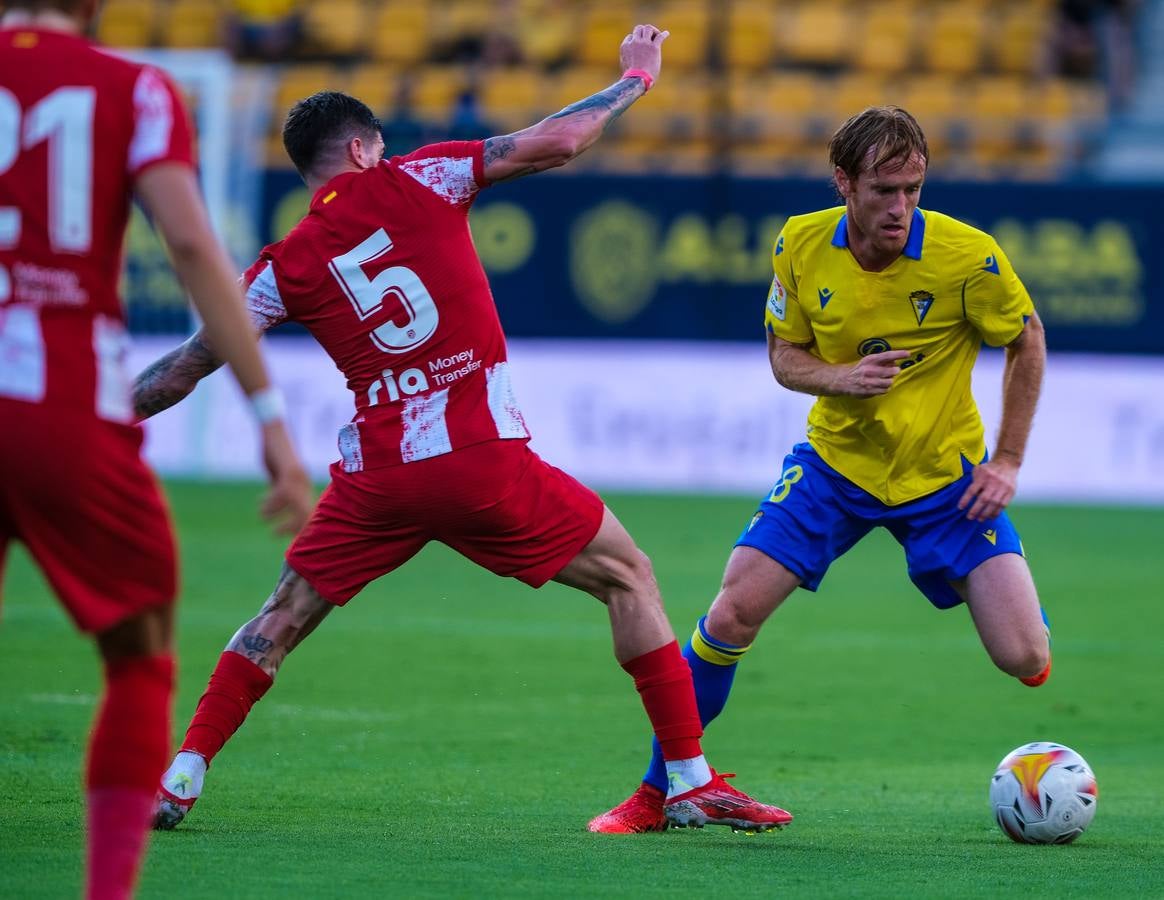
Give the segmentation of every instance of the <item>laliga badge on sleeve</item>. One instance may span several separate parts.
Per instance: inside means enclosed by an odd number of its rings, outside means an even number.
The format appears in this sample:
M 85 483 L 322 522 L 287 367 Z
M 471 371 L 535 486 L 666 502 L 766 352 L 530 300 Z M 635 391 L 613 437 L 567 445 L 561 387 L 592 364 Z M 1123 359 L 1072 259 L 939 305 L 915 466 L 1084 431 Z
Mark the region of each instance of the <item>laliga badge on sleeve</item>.
M 777 276 L 774 276 L 770 290 L 767 299 L 767 308 L 772 315 L 777 319 L 781 321 L 785 321 L 786 305 L 786 291 L 784 287 Z

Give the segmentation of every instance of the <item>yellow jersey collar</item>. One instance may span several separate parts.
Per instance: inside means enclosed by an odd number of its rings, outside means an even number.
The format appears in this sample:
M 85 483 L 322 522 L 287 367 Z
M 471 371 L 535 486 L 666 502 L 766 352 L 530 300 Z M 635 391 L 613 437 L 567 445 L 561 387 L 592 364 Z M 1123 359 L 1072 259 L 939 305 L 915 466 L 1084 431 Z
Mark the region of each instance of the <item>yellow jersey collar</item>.
M 916 260 L 921 260 L 925 229 L 925 218 L 920 209 L 915 208 L 911 223 L 909 236 L 902 252 L 904 256 Z M 847 235 L 847 214 L 842 214 L 834 232 L 831 244 L 835 247 L 848 249 L 849 245 Z

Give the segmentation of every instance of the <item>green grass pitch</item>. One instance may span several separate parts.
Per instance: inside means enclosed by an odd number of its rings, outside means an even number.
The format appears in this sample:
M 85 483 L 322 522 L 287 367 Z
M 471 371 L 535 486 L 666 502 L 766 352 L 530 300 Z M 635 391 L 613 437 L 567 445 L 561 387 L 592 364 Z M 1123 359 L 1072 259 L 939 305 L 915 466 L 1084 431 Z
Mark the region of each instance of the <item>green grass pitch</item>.
M 612 659 L 606 616 L 597 602 L 554 585 L 537 592 L 487 574 L 436 545 L 337 612 L 288 660 L 275 686 L 213 766 L 203 799 L 180 830 L 155 836 L 139 892 L 142 898 L 391 897 L 1164 897 L 1164 614 L 1161 557 L 1164 511 L 1022 506 L 1013 511 L 1053 624 L 1055 671 L 1045 688 L 1027 689 L 992 668 L 963 609 L 936 613 L 909 584 L 898 545 L 876 532 L 834 567 L 817 595 L 798 592 L 773 618 L 740 668 L 732 704 L 704 739 L 709 759 L 747 791 L 792 810 L 797 820 L 784 832 L 745 837 L 720 828 L 631 837 L 590 836 L 586 819 L 627 795 L 644 771 L 647 724 L 629 680 Z M 98 682 L 94 651 L 72 629 L 22 552 L 8 560 L 0 635 L 0 897 L 77 897 L 81 877 L 80 759 Z M 255 519 L 256 486 L 169 484 L 184 560 L 176 737 L 181 734 L 224 642 L 259 608 L 278 571 L 281 546 Z M 730 544 L 753 510 L 753 499 L 611 496 L 608 501 L 652 558 L 677 632 L 684 641 L 715 591 Z M 994 764 L 1017 744 L 1042 739 L 1066 743 L 1089 759 L 1101 788 L 1092 828 L 1072 846 L 1028 847 L 1011 844 L 995 826 L 985 798 Z

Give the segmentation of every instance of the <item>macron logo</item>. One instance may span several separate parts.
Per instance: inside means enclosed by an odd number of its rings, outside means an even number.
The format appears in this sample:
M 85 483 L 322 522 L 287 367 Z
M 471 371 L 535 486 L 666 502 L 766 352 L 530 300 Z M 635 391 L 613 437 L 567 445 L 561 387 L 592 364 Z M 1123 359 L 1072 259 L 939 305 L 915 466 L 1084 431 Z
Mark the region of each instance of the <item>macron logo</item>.
M 993 255 L 989 255 L 986 259 L 982 270 L 996 275 L 1000 274 L 997 258 Z
M 833 291 L 827 288 L 820 288 L 818 292 L 821 308 L 823 310 L 834 295 Z

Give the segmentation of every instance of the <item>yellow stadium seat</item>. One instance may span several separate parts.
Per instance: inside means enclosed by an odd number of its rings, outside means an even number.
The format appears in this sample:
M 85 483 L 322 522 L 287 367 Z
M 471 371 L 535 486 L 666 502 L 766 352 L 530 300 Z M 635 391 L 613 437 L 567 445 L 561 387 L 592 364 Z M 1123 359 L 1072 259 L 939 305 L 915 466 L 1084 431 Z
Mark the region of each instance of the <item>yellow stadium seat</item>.
M 779 8 L 777 3 L 758 2 L 758 0 L 739 0 L 730 5 L 725 18 L 713 25 L 713 36 L 718 43 L 720 60 L 727 70 L 757 71 L 767 68 L 779 60 L 776 29 L 779 21 Z
M 325 64 L 297 64 L 286 68 L 280 75 L 274 97 L 274 117 L 280 128 L 287 112 L 294 103 L 317 92 L 325 90 L 347 90 L 347 80 L 336 66 Z
M 389 64 L 372 62 L 359 65 L 352 71 L 347 87 L 348 92 L 362 101 L 375 113 L 383 119 L 393 108 L 397 92 L 399 69 Z
M 1017 76 L 984 76 L 974 81 L 968 88 L 966 107 L 970 141 L 974 157 L 979 162 L 989 164 L 1000 163 L 1009 155 L 1014 154 L 1023 142 L 1024 129 L 1029 111 L 1025 80 Z M 1028 144 L 1030 132 L 1028 128 Z
M 618 66 L 620 43 L 636 20 L 634 16 L 635 10 L 632 4 L 624 2 L 613 2 L 592 5 L 586 10 L 581 27 L 581 35 L 576 54 L 576 62 L 585 65 L 604 65 L 613 68 Z
M 400 64 L 414 64 L 428 58 L 430 46 L 430 9 L 427 3 L 393 2 L 376 8 L 369 26 L 368 52 L 373 59 Z
M 1015 8 L 1004 12 L 994 28 L 991 42 L 994 47 L 993 60 L 999 72 L 1032 75 L 1040 69 L 1054 20 L 1027 4 L 1017 4 Z
M 710 33 L 707 3 L 694 3 L 690 0 L 672 0 L 652 11 L 653 23 L 670 32 L 664 47 L 665 65 L 673 70 L 688 70 L 705 67 L 707 63 Z M 629 28 L 629 24 L 624 26 L 624 34 Z
M 223 43 L 221 30 L 224 10 L 218 0 L 173 0 L 163 12 L 160 30 L 160 43 L 166 47 L 181 48 L 214 47 Z
M 308 45 L 315 51 L 331 57 L 355 57 L 362 54 L 367 42 L 368 34 L 366 8 L 362 0 L 313 0 L 304 8 L 304 30 Z
M 921 74 L 908 79 L 898 91 L 892 92 L 893 102 L 910 112 L 918 121 L 926 135 L 932 161 L 937 156 L 944 156 L 954 140 L 958 124 L 964 115 L 964 95 L 960 81 L 951 76 L 939 74 Z
M 734 131 L 738 145 L 742 139 L 764 143 L 770 152 L 799 152 L 811 141 L 820 137 L 827 124 L 821 114 L 821 78 L 810 73 L 791 71 L 773 73 L 765 77 L 755 79 L 750 88 L 734 77 L 729 82 L 730 107 L 739 118 L 740 127 Z
M 861 34 L 854 49 L 853 62 L 857 67 L 885 74 L 901 72 L 911 67 L 914 55 L 914 35 L 916 24 L 916 14 L 913 6 L 905 1 L 871 5 L 863 19 L 858 20 Z
M 569 60 L 574 54 L 579 32 L 579 19 L 577 7 L 566 0 L 560 0 L 546 8 L 530 12 L 522 16 L 517 25 L 517 39 L 523 59 L 530 64 L 544 68 L 557 66 Z
M 422 117 L 434 122 L 447 122 L 452 112 L 453 106 L 457 98 L 470 84 L 464 69 L 458 66 L 428 65 L 413 72 L 414 79 L 414 99 L 417 112 Z
M 846 66 L 850 59 L 856 35 L 856 17 L 847 4 L 836 0 L 806 0 L 777 25 L 777 31 L 782 37 L 782 56 L 790 61 L 818 67 L 839 68 Z
M 982 57 L 983 35 L 986 13 L 972 3 L 962 1 L 942 5 L 923 17 L 918 34 L 926 67 L 933 71 L 962 75 L 970 74 L 978 71 Z
M 153 44 L 157 23 L 158 6 L 150 0 L 111 0 L 104 8 L 98 20 L 97 36 L 101 43 L 111 47 L 146 47 Z
M 539 73 L 523 68 L 500 68 L 484 72 L 479 84 L 479 95 L 485 118 L 507 132 L 525 128 L 544 117 L 547 112 L 542 81 Z
M 888 104 L 893 101 L 894 93 L 889 83 L 873 73 L 861 72 L 850 72 L 836 76 L 828 82 L 821 92 L 822 107 L 831 113 L 832 120 L 830 132 L 841 125 L 844 121 L 868 107 Z

